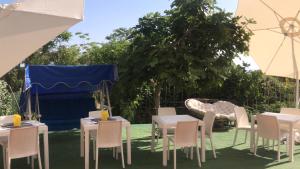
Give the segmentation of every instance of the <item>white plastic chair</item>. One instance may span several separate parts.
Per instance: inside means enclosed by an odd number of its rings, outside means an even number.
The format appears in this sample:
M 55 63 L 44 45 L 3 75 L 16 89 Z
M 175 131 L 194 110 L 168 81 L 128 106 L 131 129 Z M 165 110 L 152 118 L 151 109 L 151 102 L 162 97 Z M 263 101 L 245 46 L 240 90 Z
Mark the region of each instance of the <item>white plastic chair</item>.
M 172 115 L 176 115 L 176 111 L 175 107 L 159 107 L 158 110 L 158 116 L 165 116 Z
M 284 114 L 295 115 L 300 115 L 300 109 L 296 108 L 281 108 L 280 113 Z M 286 124 L 280 124 L 280 127 L 283 129 L 289 129 L 289 126 Z M 300 123 L 297 123 L 295 127 L 297 130 L 300 130 Z
M 279 121 L 278 123 L 277 117 L 273 116 L 263 115 L 257 115 L 257 135 L 255 144 L 254 148 L 254 153 L 256 156 L 258 142 L 260 137 L 269 140 L 274 140 L 278 142 L 277 156 L 277 160 L 280 161 L 280 144 L 281 138 L 285 137 L 288 135 L 288 131 L 284 130 L 280 130 Z
M 281 108 L 280 113 L 294 115 L 300 115 L 300 109 L 296 108 Z
M 234 107 L 237 106 L 232 103 L 227 101 L 218 101 L 214 103 L 213 102 L 214 109 L 217 119 L 228 119 L 230 121 L 235 121 Z
M 102 113 L 99 109 L 98 111 L 90 111 L 89 113 L 89 117 L 93 118 L 97 118 L 101 119 L 102 117 Z M 93 147 L 95 148 L 93 148 L 95 151 L 96 147 L 96 140 L 97 132 L 95 131 L 90 131 L 90 137 L 93 143 Z M 113 157 L 117 159 L 118 159 L 118 155 L 119 151 L 115 149 L 113 149 Z M 93 158 L 95 161 L 96 156 L 96 152 L 94 151 L 93 154 Z
M 178 148 L 191 148 L 191 155 L 192 153 L 193 147 L 197 147 L 196 148 L 198 163 L 199 167 L 201 167 L 200 156 L 198 143 L 197 138 L 198 140 L 198 125 L 199 121 L 183 121 L 177 123 L 174 136 L 169 136 L 168 139 L 168 161 L 170 157 L 169 152 L 170 142 L 172 142 L 174 146 L 174 169 L 176 169 L 176 152 Z M 191 159 L 193 159 L 193 156 L 191 156 Z
M 204 117 L 203 119 L 205 126 L 205 133 L 207 137 L 209 137 L 211 145 L 211 146 L 213 153 L 213 157 L 216 158 L 216 154 L 215 149 L 213 142 L 213 127 L 215 119 L 216 116 L 214 112 L 207 112 Z
M 123 149 L 122 138 L 122 121 L 100 121 L 99 124 L 97 132 L 96 147 L 96 169 L 98 169 L 98 160 L 99 148 L 120 148 L 122 161 L 122 167 L 125 168 L 124 159 Z
M 34 168 L 34 157 L 36 156 L 38 157 L 39 169 L 43 169 L 42 168 L 39 145 L 39 138 L 38 127 L 26 127 L 24 128 L 12 129 L 9 136 L 8 141 L 8 145 L 6 149 L 6 159 L 7 169 L 11 169 L 11 160 L 14 159 L 22 158 L 27 157 L 31 157 L 32 161 L 32 168 Z
M 165 116 L 176 115 L 176 111 L 175 107 L 159 107 L 158 110 L 158 116 Z M 159 139 L 161 135 L 162 132 L 163 131 L 158 128 L 156 128 L 157 137 L 156 141 L 158 142 Z M 167 132 L 167 134 L 174 134 L 174 129 L 168 129 Z
M 3 155 L 3 163 L 5 169 L 6 163 L 5 156 L 6 154 L 5 149 L 7 146 L 8 142 L 8 138 L 6 137 L 0 137 L 0 144 L 2 147 L 3 153 L 2 157 Z M 15 116 L 11 115 L 7 115 L 5 116 L 0 116 L 0 125 L 2 125 L 8 123 L 13 123 L 13 117 Z
M 100 110 L 98 111 L 90 111 L 89 113 L 89 117 L 94 118 L 101 118 L 102 116 L 101 115 L 101 111 Z
M 296 108 L 281 108 L 280 113 L 284 114 L 295 115 L 300 115 L 300 109 Z M 296 123 L 295 128 L 294 134 L 295 136 L 295 141 L 299 143 L 300 141 L 300 123 Z M 286 124 L 280 124 L 280 128 L 285 130 L 289 130 L 289 126 Z
M 235 146 L 238 133 L 239 130 L 245 130 L 245 143 L 246 143 L 248 132 L 252 131 L 251 130 L 251 125 L 249 121 L 248 115 L 244 107 L 240 107 L 236 106 L 234 109 L 236 120 L 236 130 L 233 143 L 233 146 Z
M 101 119 L 102 115 L 100 110 L 96 111 L 90 111 L 89 113 L 89 117 L 92 118 L 96 118 Z M 92 140 L 93 146 L 94 147 L 93 150 L 97 149 L 96 148 L 96 140 L 97 132 L 95 131 L 90 131 L 90 139 Z M 93 157 L 94 161 L 96 157 L 96 153 L 94 150 L 93 152 Z

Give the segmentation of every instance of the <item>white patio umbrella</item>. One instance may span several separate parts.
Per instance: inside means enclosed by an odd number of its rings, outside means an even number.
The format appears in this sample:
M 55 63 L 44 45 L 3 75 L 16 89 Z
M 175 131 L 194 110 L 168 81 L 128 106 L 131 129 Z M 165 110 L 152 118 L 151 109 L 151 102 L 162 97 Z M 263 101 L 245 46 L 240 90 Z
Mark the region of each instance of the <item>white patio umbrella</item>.
M 84 0 L 22 0 L 9 5 L 0 5 L 0 10 L 0 77 L 2 76 L 29 56 L 45 44 L 54 39 L 55 37 L 83 19 L 83 12 Z
M 299 85 L 300 51 L 300 0 L 239 0 L 238 7 L 236 14 L 238 16 L 243 16 L 243 19 L 253 19 L 257 23 L 248 25 L 248 29 L 254 34 L 250 41 L 250 54 L 265 75 L 285 77 L 296 79 L 297 84 L 296 87 L 296 108 L 299 104 Z

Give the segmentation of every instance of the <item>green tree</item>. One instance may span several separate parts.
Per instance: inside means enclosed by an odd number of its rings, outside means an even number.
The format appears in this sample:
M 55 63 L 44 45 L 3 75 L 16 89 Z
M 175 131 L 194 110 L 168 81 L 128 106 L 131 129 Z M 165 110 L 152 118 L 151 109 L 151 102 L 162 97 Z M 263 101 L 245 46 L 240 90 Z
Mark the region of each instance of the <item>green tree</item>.
M 113 33 L 106 37 L 107 42 L 105 43 L 93 43 L 87 44 L 82 56 L 80 59 L 80 63 L 83 64 L 118 64 L 121 58 L 125 56 L 127 51 L 127 48 L 130 43 L 129 38 L 128 38 L 131 32 L 131 29 L 121 28 L 114 30 Z
M 256 113 L 267 111 L 278 112 L 281 107 L 291 106 L 293 102 L 294 84 L 287 81 L 283 78 L 267 76 L 263 74 L 260 70 L 252 71 L 246 71 L 247 65 L 239 66 L 241 65 L 236 65 L 231 67 L 228 73 L 228 76 L 224 82 L 221 87 L 215 88 L 207 93 L 212 97 L 218 99 L 224 100 L 228 100 L 238 105 L 247 107 L 251 112 Z
M 231 16 L 233 15 L 214 8 L 212 1 L 186 0 L 175 0 L 172 5 L 172 8 L 163 15 L 156 13 L 151 13 L 139 19 L 139 24 L 134 27 L 131 37 L 132 44 L 129 47 L 129 54 L 124 62 L 127 68 L 126 73 L 130 75 L 124 78 L 130 85 L 128 86 L 137 88 L 146 82 L 152 85 L 154 90 L 154 98 L 155 108 L 160 107 L 160 100 L 161 86 L 168 84 L 179 87 L 187 87 L 200 88 L 204 90 L 217 86 L 221 86 L 226 77 L 229 67 L 233 65 L 233 58 L 237 57 L 239 53 L 247 52 L 248 48 L 248 42 L 250 35 L 238 23 L 239 18 Z M 213 8 L 216 12 L 211 12 Z
M 8 87 L 6 82 L 2 80 L 0 80 L 0 115 L 5 115 L 14 113 L 12 111 L 14 110 L 13 105 L 14 105 L 13 102 L 13 98 L 11 96 L 10 92 L 8 91 Z

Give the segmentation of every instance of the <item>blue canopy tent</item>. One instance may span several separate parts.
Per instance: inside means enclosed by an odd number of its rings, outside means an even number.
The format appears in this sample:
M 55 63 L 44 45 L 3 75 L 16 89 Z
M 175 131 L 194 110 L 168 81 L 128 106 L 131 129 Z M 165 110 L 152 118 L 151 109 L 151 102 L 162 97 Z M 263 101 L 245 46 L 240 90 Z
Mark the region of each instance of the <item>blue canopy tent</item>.
M 34 66 L 27 66 L 25 69 L 25 83 L 23 92 L 21 98 L 21 111 L 28 119 L 32 119 L 32 111 L 34 111 L 38 119 L 47 124 L 50 130 L 64 130 L 79 127 L 79 119 L 87 116 L 89 111 L 95 110 L 95 102 L 93 97 L 93 93 L 98 92 L 100 93 L 100 106 L 106 104 L 111 116 L 111 107 L 109 97 L 109 90 L 114 83 L 118 80 L 117 65 L 103 65 L 81 66 L 55 66 L 36 65 Z

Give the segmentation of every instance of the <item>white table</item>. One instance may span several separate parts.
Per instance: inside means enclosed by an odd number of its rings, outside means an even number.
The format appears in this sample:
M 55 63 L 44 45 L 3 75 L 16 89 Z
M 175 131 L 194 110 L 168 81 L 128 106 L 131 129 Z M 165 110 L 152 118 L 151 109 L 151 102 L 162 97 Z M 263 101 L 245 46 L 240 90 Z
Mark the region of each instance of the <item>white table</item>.
M 285 124 L 289 125 L 289 149 L 288 147 L 289 151 L 288 153 L 289 155 L 289 160 L 292 161 L 294 160 L 294 144 L 295 140 L 294 135 L 295 124 L 299 122 L 300 122 L 300 115 L 296 115 L 284 114 L 278 113 L 266 112 L 261 114 L 265 115 L 274 116 L 278 118 L 279 123 Z M 251 129 L 252 127 L 251 133 L 250 148 L 251 152 L 254 152 L 255 136 L 255 132 L 254 127 L 256 119 L 256 116 L 252 116 L 251 119 Z
M 91 118 L 84 118 L 80 120 L 81 125 L 80 142 L 80 152 L 81 157 L 85 157 L 85 169 L 89 169 L 89 146 L 90 140 L 89 135 L 90 131 L 94 131 L 97 130 L 98 126 L 98 124 L 92 121 L 91 122 Z M 116 119 L 122 121 L 122 127 L 125 128 L 126 128 L 127 146 L 127 164 L 130 165 L 131 165 L 131 125 L 129 121 L 119 116 L 114 116 L 112 117 Z
M 175 128 L 177 124 L 177 122 L 182 121 L 188 121 L 199 120 L 199 125 L 201 128 L 201 156 L 202 162 L 205 162 L 205 127 L 204 122 L 198 119 L 188 115 L 171 115 L 169 116 L 152 116 L 152 136 L 151 147 L 151 151 L 154 152 L 155 132 L 155 125 L 157 124 L 159 128 L 161 128 L 163 132 L 163 166 L 167 166 L 167 145 L 168 147 L 167 131 L 168 129 Z
M 32 124 L 33 126 L 37 126 L 40 134 L 43 134 L 44 150 L 44 155 L 45 169 L 49 169 L 49 153 L 48 136 L 48 126 L 43 123 L 41 123 L 37 121 L 24 121 L 24 122 Z M 0 137 L 9 137 L 10 131 L 12 129 L 8 128 L 0 127 Z

